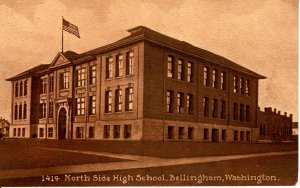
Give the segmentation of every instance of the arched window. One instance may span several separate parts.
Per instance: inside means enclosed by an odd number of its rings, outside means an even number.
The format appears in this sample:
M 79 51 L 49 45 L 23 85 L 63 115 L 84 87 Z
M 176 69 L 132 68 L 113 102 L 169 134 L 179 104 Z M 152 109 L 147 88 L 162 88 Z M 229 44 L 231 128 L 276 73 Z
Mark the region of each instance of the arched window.
M 18 106 L 19 105 L 15 104 L 14 113 L 14 119 L 17 120 L 18 118 Z
M 23 109 L 23 119 L 26 119 L 27 117 L 27 106 L 26 102 L 24 102 Z
M 19 106 L 19 119 L 22 119 L 22 103 L 20 103 Z
M 24 83 L 24 96 L 28 95 L 27 94 L 27 80 L 25 80 Z
M 20 96 L 23 96 L 23 81 L 21 81 L 20 84 Z
M 18 91 L 19 93 L 18 88 L 18 82 L 16 82 L 15 87 L 15 97 L 18 97 Z

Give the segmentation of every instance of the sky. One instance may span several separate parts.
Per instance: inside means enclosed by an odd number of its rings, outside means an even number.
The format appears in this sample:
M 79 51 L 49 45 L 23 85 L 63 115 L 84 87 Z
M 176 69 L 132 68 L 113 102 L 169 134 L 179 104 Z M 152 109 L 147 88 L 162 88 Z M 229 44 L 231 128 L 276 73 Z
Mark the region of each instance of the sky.
M 37 65 L 50 63 L 61 49 L 61 33 L 62 17 L 79 27 L 80 39 L 68 33 L 64 32 L 64 50 L 70 50 L 80 53 L 114 42 L 128 35 L 127 30 L 136 26 L 143 25 L 157 31 L 215 53 L 225 57 L 247 68 L 267 77 L 267 79 L 259 80 L 259 104 L 260 108 L 269 107 L 276 108 L 282 112 L 293 113 L 293 121 L 298 121 L 298 0 L 292 0 L 125 0 L 33 0 L 29 1 L 17 0 L 0 0 L 0 7 L 0 103 L 1 101 L 0 116 L 10 120 L 11 106 L 11 83 L 4 80 Z

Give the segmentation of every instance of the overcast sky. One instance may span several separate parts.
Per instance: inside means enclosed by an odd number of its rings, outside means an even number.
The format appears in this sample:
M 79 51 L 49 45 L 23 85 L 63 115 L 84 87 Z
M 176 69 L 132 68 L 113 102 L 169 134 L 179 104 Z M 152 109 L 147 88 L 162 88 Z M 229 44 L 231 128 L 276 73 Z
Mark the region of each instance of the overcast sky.
M 262 108 L 272 106 L 282 111 L 294 114 L 294 121 L 298 121 L 298 0 L 292 0 L 150 0 L 85 0 L 39 0 L 23 1 L 1 0 L 0 5 L 0 93 L 0 99 L 1 103 L 0 116 L 10 120 L 11 83 L 4 80 L 38 64 L 49 64 L 61 49 L 61 28 L 62 16 L 69 21 L 79 27 L 81 40 L 66 32 L 65 35 L 64 49 L 79 53 L 108 44 L 128 35 L 126 30 L 139 25 L 143 25 L 170 36 L 218 54 L 267 77 L 267 79 L 259 81 L 259 106 Z

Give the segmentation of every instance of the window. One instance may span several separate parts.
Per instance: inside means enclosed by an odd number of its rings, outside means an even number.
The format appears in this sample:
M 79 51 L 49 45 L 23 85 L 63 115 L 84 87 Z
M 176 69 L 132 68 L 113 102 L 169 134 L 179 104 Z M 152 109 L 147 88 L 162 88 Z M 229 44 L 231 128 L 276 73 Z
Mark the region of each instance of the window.
M 13 130 L 13 136 L 16 137 L 17 133 L 17 129 L 15 127 Z
M 44 137 L 44 128 L 39 128 L 39 137 Z
M 237 76 L 234 76 L 233 79 L 233 85 L 234 83 L 233 91 L 234 93 L 238 93 L 238 80 Z
M 124 127 L 124 137 L 125 139 L 130 138 L 131 138 L 132 125 L 128 124 L 125 124 Z
M 239 85 L 240 83 L 240 92 L 241 94 L 245 94 L 245 87 L 244 82 L 244 78 L 240 78 Z
M 249 122 L 250 122 L 250 105 L 246 105 L 246 121 Z
M 19 113 L 18 116 L 19 114 L 19 119 L 22 119 L 22 104 L 20 102 L 19 107 Z
M 106 90 L 105 97 L 105 111 L 106 113 L 111 112 L 112 112 L 112 91 L 108 90 L 107 92 Z
M 249 96 L 250 96 L 250 82 L 247 78 L 245 81 L 245 94 Z
M 116 58 L 116 77 L 121 77 L 123 74 L 123 55 L 117 55 Z
M 193 82 L 193 66 L 192 62 L 188 62 L 187 67 L 187 81 L 189 82 Z
M 92 96 L 90 96 L 89 99 L 89 114 L 91 115 L 95 115 L 96 113 L 96 96 L 94 95 Z
M 27 104 L 28 103 L 24 102 L 23 107 L 23 119 L 27 119 Z
M 194 128 L 192 127 L 188 127 L 188 139 L 190 140 L 194 139 Z
M 14 113 L 14 119 L 17 120 L 18 118 L 18 106 L 19 105 L 15 104 Z
M 221 78 L 220 82 L 221 80 L 220 88 L 221 90 L 225 90 L 226 88 L 226 73 L 225 72 L 221 72 Z
M 20 96 L 23 96 L 23 81 L 21 81 L 20 84 Z
M 241 131 L 240 134 L 240 141 L 244 141 L 244 131 Z
M 28 95 L 27 94 L 27 80 L 25 80 L 24 83 L 24 96 Z
M 54 108 L 53 99 L 50 99 L 49 106 L 49 118 L 53 118 L 53 114 Z
M 238 141 L 238 136 L 239 132 L 238 131 L 234 131 L 234 141 Z
M 213 118 L 217 118 L 218 116 L 218 100 L 217 99 L 213 99 L 212 102 L 212 116 Z
M 53 127 L 49 127 L 48 130 L 48 138 L 53 138 Z
M 96 65 L 92 65 L 90 66 L 89 81 L 90 86 L 91 85 L 95 85 L 96 83 Z
M 246 131 L 246 141 L 250 141 L 250 131 Z
M 94 138 L 95 137 L 95 133 L 94 135 L 95 132 L 94 129 L 95 131 L 95 127 L 94 126 L 90 126 L 89 129 L 89 138 Z
M 178 139 L 183 139 L 184 137 L 184 127 L 178 127 Z
M 17 133 L 19 138 L 21 135 L 21 128 L 18 128 L 18 129 Z
M 244 121 L 244 112 L 245 108 L 244 110 L 244 104 L 240 104 L 240 121 Z
M 125 99 L 125 110 L 128 111 L 132 111 L 133 109 L 133 88 L 132 87 L 126 88 L 125 92 L 126 90 L 125 96 L 126 94 Z
M 204 130 L 204 140 L 209 140 L 209 131 L 206 127 Z
M 121 89 L 117 89 L 116 91 L 115 89 L 115 112 L 121 112 L 122 110 L 122 91 Z
M 174 68 L 174 58 L 172 56 L 168 56 L 167 72 L 167 76 L 170 78 L 174 77 L 173 76 Z
M 209 98 L 208 97 L 204 97 L 203 100 L 203 107 L 204 117 L 208 117 L 209 115 Z
M 83 138 L 84 136 L 84 130 L 83 132 L 84 128 L 82 127 L 76 127 L 76 138 Z
M 54 76 L 50 76 L 49 79 L 49 92 L 53 92 L 54 90 Z
M 168 113 L 172 113 L 174 109 L 173 107 L 173 103 L 174 99 L 173 100 L 174 96 L 173 98 L 174 94 L 174 92 L 169 90 L 167 92 L 167 111 Z
M 226 117 L 226 101 L 222 100 L 221 103 L 221 119 L 225 119 Z
M 110 126 L 108 125 L 104 125 L 104 129 L 103 133 L 104 133 L 103 137 L 105 138 L 109 138 L 110 136 Z
M 80 97 L 76 99 L 76 115 L 84 115 L 85 113 L 85 99 L 84 97 Z
M 208 67 L 204 67 L 203 83 L 204 86 L 209 86 L 209 68 Z
M 113 139 L 114 138 L 120 138 L 120 125 L 114 125 Z
M 15 85 L 15 97 L 18 97 L 18 92 L 19 94 L 18 87 L 19 89 L 18 85 L 18 82 L 16 82 Z
M 134 57 L 134 53 L 132 52 L 127 52 L 126 55 L 126 75 L 132 75 L 133 73 Z
M 222 141 L 226 141 L 226 130 L 222 130 Z
M 182 93 L 178 93 L 177 96 L 177 113 L 179 114 L 183 114 L 184 113 L 183 100 L 184 94 Z
M 173 139 L 174 137 L 174 127 L 172 126 L 168 126 L 168 139 Z
M 113 74 L 113 58 L 111 57 L 109 58 L 107 58 L 106 61 L 106 78 L 109 79 L 107 78 L 112 78 Z
M 191 94 L 187 94 L 187 99 L 186 97 L 187 103 L 187 111 L 188 115 L 193 115 L 193 95 Z
M 77 87 L 80 87 L 85 86 L 86 82 L 86 70 L 85 68 L 81 68 L 76 70 L 77 82 Z
M 212 83 L 214 88 L 218 88 L 218 73 L 217 69 L 213 69 L 212 75 L 213 73 L 212 77 L 213 75 L 213 83 Z
M 46 118 L 46 114 L 47 108 L 46 110 L 47 107 L 46 102 L 44 99 L 41 104 L 40 102 L 40 118 Z
M 69 72 L 64 72 L 60 74 L 60 89 L 68 89 L 69 87 Z
M 25 137 L 25 128 L 22 128 L 22 137 Z
M 47 92 L 47 78 L 42 78 L 41 81 L 41 94 L 46 94 Z
M 236 120 L 238 120 L 238 104 L 236 103 L 234 103 L 233 115 L 233 119 Z
M 183 80 L 184 78 L 184 69 L 183 60 L 182 59 L 178 59 L 178 65 L 177 70 L 178 68 L 177 72 L 178 70 L 178 78 L 179 80 Z

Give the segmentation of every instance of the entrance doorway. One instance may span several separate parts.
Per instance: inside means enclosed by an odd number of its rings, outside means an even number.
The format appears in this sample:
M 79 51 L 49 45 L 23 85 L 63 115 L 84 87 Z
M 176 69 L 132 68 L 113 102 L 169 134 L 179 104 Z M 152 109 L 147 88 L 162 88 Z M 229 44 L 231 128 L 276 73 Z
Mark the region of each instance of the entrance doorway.
M 219 142 L 219 130 L 217 129 L 212 129 L 212 142 Z
M 61 108 L 59 112 L 58 123 L 58 139 L 66 139 L 66 113 L 67 115 L 66 110 L 65 108 Z

